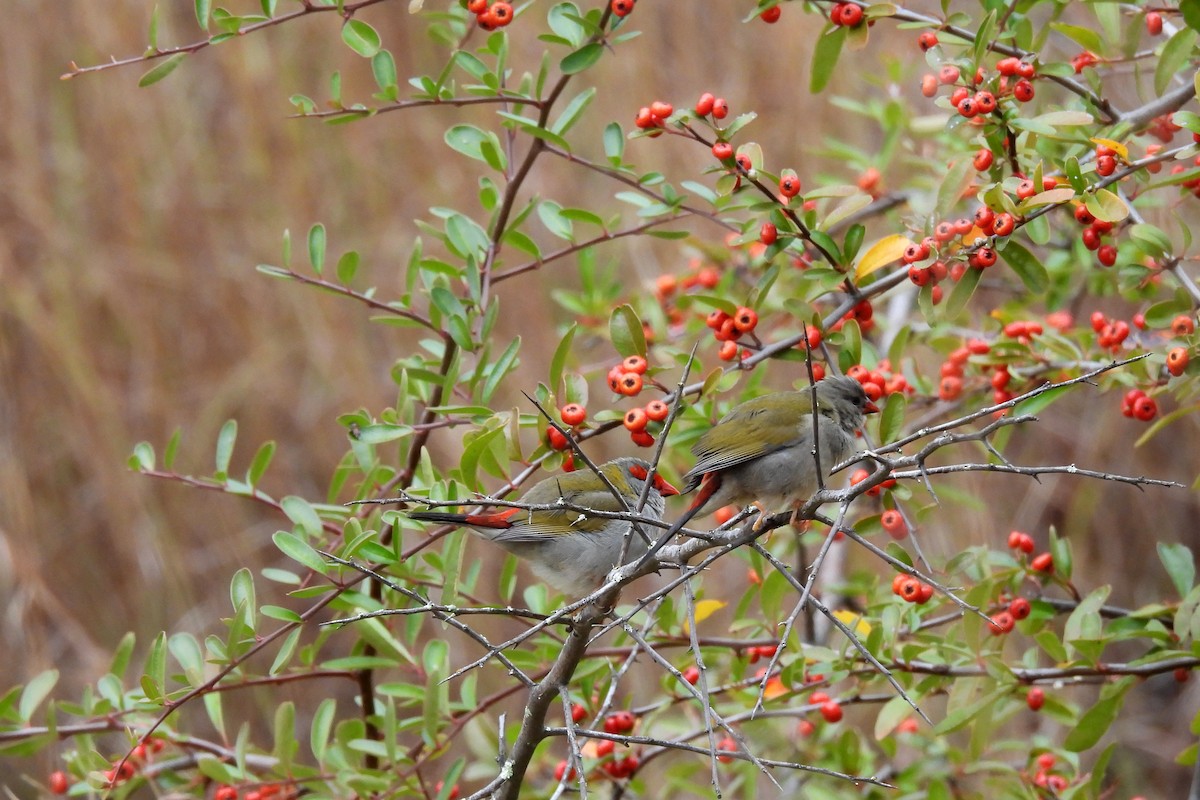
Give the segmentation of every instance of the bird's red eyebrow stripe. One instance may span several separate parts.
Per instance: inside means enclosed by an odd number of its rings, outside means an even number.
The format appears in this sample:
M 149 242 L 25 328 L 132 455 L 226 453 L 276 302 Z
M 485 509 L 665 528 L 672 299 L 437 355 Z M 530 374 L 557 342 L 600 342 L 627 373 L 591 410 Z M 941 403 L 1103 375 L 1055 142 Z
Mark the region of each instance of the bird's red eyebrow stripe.
M 636 464 L 629 467 L 629 471 L 631 475 L 640 480 L 644 480 L 648 474 L 645 468 Z

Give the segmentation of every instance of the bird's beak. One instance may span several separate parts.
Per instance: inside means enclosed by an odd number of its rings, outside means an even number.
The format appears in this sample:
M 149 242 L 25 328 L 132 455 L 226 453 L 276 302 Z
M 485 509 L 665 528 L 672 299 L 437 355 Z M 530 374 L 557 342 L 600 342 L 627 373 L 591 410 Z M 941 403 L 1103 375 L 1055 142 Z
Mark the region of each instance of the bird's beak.
M 668 496 L 678 495 L 680 494 L 679 490 L 670 483 L 657 474 L 655 477 L 655 485 L 661 495 L 665 497 Z
M 864 413 L 877 413 L 881 410 L 871 401 L 869 399 L 864 407 Z

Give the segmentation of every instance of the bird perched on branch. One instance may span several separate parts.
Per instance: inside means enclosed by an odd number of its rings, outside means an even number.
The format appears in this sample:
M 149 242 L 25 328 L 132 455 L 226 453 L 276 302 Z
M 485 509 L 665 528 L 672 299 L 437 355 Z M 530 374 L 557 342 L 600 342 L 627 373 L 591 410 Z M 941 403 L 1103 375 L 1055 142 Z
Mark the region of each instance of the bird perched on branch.
M 459 514 L 436 511 L 410 512 L 408 516 L 417 520 L 463 526 L 528 562 L 541 579 L 567 594 L 580 598 L 598 588 L 617 564 L 624 541 L 633 524 L 629 520 L 590 516 L 577 508 L 614 513 L 626 512 L 600 476 L 588 469 L 545 478 L 522 495 L 521 502 L 533 506 L 548 506 L 565 503 L 578 508 L 561 507 L 535 510 L 509 507 L 497 508 L 474 514 Z M 598 469 L 622 496 L 629 511 L 634 511 L 650 473 L 650 463 L 627 456 L 599 465 Z M 665 508 L 665 496 L 676 495 L 679 490 L 655 473 L 641 515 L 659 521 Z M 650 549 L 646 540 L 635 530 L 631 535 L 624 563 L 634 562 Z M 645 528 L 646 535 L 652 542 L 657 528 Z
M 761 512 L 754 528 L 759 529 L 768 513 L 789 505 L 796 511 L 818 489 L 817 462 L 814 452 L 813 397 L 808 389 L 767 394 L 737 405 L 691 447 L 699 461 L 685 476 L 684 494 L 698 488 L 699 492 L 689 508 L 690 515 L 710 513 L 728 504 L 755 504 Z M 845 376 L 833 376 L 815 383 L 819 438 L 819 462 L 822 475 L 828 479 L 831 468 L 848 459 L 855 449 L 855 433 L 864 424 L 865 414 L 879 411 L 856 380 Z

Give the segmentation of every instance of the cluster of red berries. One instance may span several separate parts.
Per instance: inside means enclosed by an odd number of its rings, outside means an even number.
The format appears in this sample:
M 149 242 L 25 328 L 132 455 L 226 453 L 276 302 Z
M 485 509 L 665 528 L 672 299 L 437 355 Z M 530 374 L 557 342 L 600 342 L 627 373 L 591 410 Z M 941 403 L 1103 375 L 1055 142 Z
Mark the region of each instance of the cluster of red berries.
M 752 646 L 745 651 L 747 656 L 748 663 L 753 664 L 758 662 L 762 658 L 773 658 L 777 651 L 778 645 L 762 645 L 760 646 Z
M 865 334 L 873 329 L 875 325 L 873 317 L 873 306 L 869 299 L 863 299 L 849 310 L 831 326 L 831 330 L 835 332 L 841 330 L 845 324 L 851 320 L 857 321 L 861 332 Z
M 697 101 L 693 109 L 696 116 L 702 118 L 710 115 L 715 120 L 721 120 L 728 116 L 729 110 L 728 102 L 723 97 L 715 97 L 712 93 L 704 92 Z
M 1014 530 L 1008 535 L 1007 544 L 1009 548 L 1027 555 L 1032 554 L 1035 548 L 1034 542 L 1031 536 L 1026 533 Z M 1053 572 L 1053 558 L 1051 553 L 1043 552 L 1032 558 L 1029 564 L 1030 568 L 1035 571 L 1048 574 Z M 1019 620 L 1025 617 L 1020 615 Z
M 635 124 L 639 129 L 648 130 L 663 128 L 666 119 L 674 113 L 672 104 L 661 101 L 655 101 L 648 106 L 640 108 L 635 118 Z
M 843 710 L 839 702 L 831 698 L 827 693 L 818 691 L 813 693 L 809 699 L 810 703 L 818 706 L 818 709 L 826 721 L 830 723 L 835 723 L 839 721 L 843 718 Z
M 852 28 L 861 25 L 865 16 L 863 7 L 851 2 L 838 2 L 833 5 L 829 12 L 829 19 L 836 26 Z
M 631 440 L 640 447 L 651 447 L 655 441 L 653 434 L 646 429 L 653 423 L 660 423 L 667 419 L 670 413 L 670 406 L 662 400 L 654 399 L 643 407 L 639 407 L 628 410 L 622 420 L 624 427 L 630 431 Z
M 166 740 L 160 737 L 156 737 L 140 743 L 133 748 L 128 757 L 119 766 L 106 771 L 104 775 L 108 785 L 113 787 L 131 779 L 136 773 L 139 765 L 144 763 L 154 754 L 161 752 L 166 747 Z M 69 788 L 69 778 L 66 773 L 60 770 L 52 773 L 49 777 L 49 785 L 52 792 L 56 794 L 65 794 Z
M 940 366 L 940 378 L 938 386 L 938 398 L 949 403 L 957 399 L 963 394 L 965 369 L 971 355 L 984 355 L 990 352 L 991 347 L 989 343 L 981 339 L 973 338 L 951 352 Z M 993 376 L 993 386 L 997 403 L 1011 399 L 1006 389 L 1008 378 L 999 381 Z M 1003 370 L 1003 375 L 1010 377 L 1006 367 L 999 367 Z M 997 382 L 1002 383 L 998 388 Z
M 1087 249 L 1096 252 L 1098 261 L 1104 266 L 1112 266 L 1116 263 L 1117 255 L 1117 248 L 1113 245 L 1104 243 L 1102 237 L 1113 230 L 1113 223 L 1097 219 L 1082 203 L 1074 208 L 1074 216 L 1077 222 L 1084 227 L 1081 236 L 1081 240 Z
M 1017 597 L 1010 600 L 1003 609 L 990 617 L 991 622 L 990 631 L 994 636 L 1002 636 L 1012 631 L 1015 627 L 1016 622 L 1027 618 L 1032 610 L 1031 604 L 1026 598 Z M 1050 553 L 1046 553 L 1042 556 L 1049 557 Z
M 466 8 L 469 12 L 475 14 L 477 22 L 480 28 L 489 31 L 506 26 L 511 23 L 514 16 L 514 11 L 511 4 L 502 0 L 496 0 L 489 4 L 489 0 L 468 0 Z
M 1180 182 L 1181 189 L 1191 192 L 1195 197 L 1200 197 L 1200 175 Z M 1177 175 L 1200 166 L 1200 156 L 1197 156 L 1190 167 L 1184 164 L 1175 164 L 1170 171 L 1172 175 Z M 1200 142 L 1200 136 L 1192 135 Z M 1149 153 L 1149 146 L 1147 150 Z
M 882 359 L 872 370 L 860 364 L 853 365 L 847 371 L 847 376 L 855 380 L 862 385 L 864 391 L 871 401 L 877 401 L 885 395 L 904 393 L 912 394 L 914 390 L 902 373 L 892 371 L 890 359 Z
M 607 383 L 614 393 L 630 397 L 635 396 L 642 391 L 644 384 L 644 376 L 648 368 L 648 363 L 644 357 L 637 355 L 631 355 L 612 367 L 607 374 Z
M 242 800 L 270 800 L 284 794 L 285 784 L 268 783 L 261 785 L 242 796 Z M 217 787 L 213 796 L 214 800 L 238 800 L 240 795 L 238 790 L 235 786 L 224 784 Z M 458 791 L 456 786 L 449 796 L 452 800 L 458 797 Z M 442 785 L 439 781 L 436 791 L 440 793 Z
M 893 578 L 892 588 L 893 593 L 905 601 L 919 605 L 927 603 L 932 597 L 934 593 L 934 588 L 914 577 L 903 573 L 899 573 Z
M 1135 388 L 1126 392 L 1122 398 L 1121 411 L 1124 416 L 1147 422 L 1152 421 L 1157 415 L 1158 411 L 1157 402 L 1142 389 Z
M 1101 312 L 1096 310 L 1091 316 L 1090 321 L 1092 329 L 1097 335 L 1098 345 L 1115 353 L 1120 350 L 1122 344 L 1131 332 L 1130 324 L 1122 320 L 1110 319 Z
M 713 332 L 714 338 L 721 343 L 717 356 L 722 360 L 729 361 L 738 357 L 741 351 L 742 358 L 748 356 L 749 352 L 741 349 L 738 341 L 743 336 L 752 335 L 758 323 L 758 314 L 751 308 L 742 306 L 736 309 L 733 316 L 718 308 L 707 315 L 706 324 Z
M 868 496 L 879 496 L 884 489 L 891 489 L 896 485 L 897 481 L 893 478 L 889 478 L 865 491 Z M 849 480 L 850 485 L 853 486 L 868 479 L 871 474 L 864 468 L 859 468 L 852 473 Z
M 958 66 L 950 63 L 943 64 L 936 75 L 928 73 L 922 77 L 921 88 L 923 96 L 931 98 L 937 94 L 939 86 L 953 87 L 949 99 L 950 103 L 962 117 L 980 121 L 999 110 L 1001 100 L 1009 96 L 1021 103 L 1029 102 L 1036 95 L 1032 81 L 1036 78 L 1036 67 L 1031 63 L 1011 56 L 1000 59 L 995 66 L 997 76 L 990 79 L 982 66 L 978 67 L 970 80 L 962 83 L 962 72 Z M 927 48 L 928 39 L 919 38 L 918 43 L 924 50 L 936 44 L 936 35 Z
M 1053 796 L 1058 796 L 1069 788 L 1070 782 L 1066 777 L 1060 774 L 1051 772 L 1056 763 L 1056 757 L 1051 753 L 1046 752 L 1038 756 L 1036 760 L 1037 768 L 1032 780 L 1034 786 L 1050 791 Z

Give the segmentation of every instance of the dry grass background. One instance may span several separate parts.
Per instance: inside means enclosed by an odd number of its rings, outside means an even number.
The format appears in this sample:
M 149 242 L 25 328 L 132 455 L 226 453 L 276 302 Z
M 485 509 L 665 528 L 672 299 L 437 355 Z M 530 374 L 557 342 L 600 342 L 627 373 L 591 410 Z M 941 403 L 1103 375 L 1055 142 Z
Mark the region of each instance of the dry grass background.
M 329 71 L 342 69 L 348 99 L 366 98 L 372 87 L 368 65 L 341 44 L 335 15 L 321 15 L 204 51 L 154 88 L 136 89 L 139 66 L 59 82 L 69 59 L 85 65 L 140 51 L 152 4 L 127 0 L 7 0 L 0 60 L 0 467 L 1 685 L 8 687 L 51 665 L 60 668 L 67 697 L 104 672 L 113 644 L 130 629 L 144 643 L 160 630 L 208 632 L 228 609 L 228 577 L 238 567 L 277 560 L 270 538 L 282 521 L 247 502 L 143 478 L 125 468 L 126 455 L 139 439 L 161 446 L 177 426 L 185 433 L 179 469 L 208 474 L 216 432 L 228 417 L 240 424 L 239 470 L 263 439 L 280 442 L 266 491 L 320 498 L 346 445 L 338 413 L 392 404 L 389 367 L 412 344 L 392 329 L 368 323 L 363 308 L 259 275 L 255 263 L 278 263 L 283 229 L 298 239 L 315 220 L 327 223 L 332 250 L 358 249 L 383 294 L 397 286 L 418 219 L 434 204 L 475 210 L 473 171 L 441 143 L 450 121 L 488 112 L 433 111 L 335 127 L 287 118 L 293 91 L 323 99 Z M 706 3 L 702 15 L 679 15 L 677 4 L 645 3 L 637 12 L 644 35 L 587 77 L 603 89 L 588 122 L 596 132 L 608 119 L 630 120 L 635 105 L 652 97 L 686 100 L 709 88 L 731 98 L 760 98 L 754 138 L 782 160 L 814 164 L 845 178 L 851 171 L 811 154 L 830 135 L 873 153 L 879 132 L 807 93 L 807 64 L 814 23 L 790 10 L 775 29 L 739 24 L 746 3 Z M 981 508 L 940 516 L 930 525 L 927 547 L 939 556 L 971 543 L 996 542 L 1010 524 L 1041 532 L 1051 523 L 1073 539 L 1084 588 L 1113 583 L 1112 602 L 1134 605 L 1170 595 L 1153 550 L 1156 539 L 1198 544 L 1196 495 L 1063 480 L 1031 481 L 991 477 L 956 481 L 982 498 Z M 1048 412 L 1037 433 L 1013 439 L 1025 462 L 1075 463 L 1191 481 L 1197 470 L 1195 421 L 1184 421 L 1149 448 L 1131 449 L 1141 429 L 1118 416 L 1114 398 L 1083 391 Z M 1187 774 L 1169 759 L 1185 747 L 1196 697 L 1157 679 L 1154 690 L 1137 692 L 1122 728 L 1124 770 L 1177 785 Z M 572 279 L 559 271 L 505 290 L 501 337 L 526 332 L 522 381 L 543 377 L 544 333 L 563 318 L 547 298 L 548 285 Z M 364 17 L 381 30 L 403 77 L 428 68 L 436 54 L 398 2 L 374 8 Z M 704 155 L 665 141 L 630 144 L 631 158 L 680 179 L 696 177 Z M 540 172 L 534 190 L 559 198 L 608 196 L 613 189 L 591 176 L 562 169 Z M 623 244 L 614 252 L 636 281 L 679 266 L 643 244 Z M 162 43 L 192 41 L 197 35 L 190 2 L 162 2 Z M 860 92 L 852 58 L 832 91 Z M 17 774 L 32 764 L 0 765 L 0 781 L 23 793 Z M 766 36 L 792 38 L 792 48 L 758 47 Z M 441 453 L 453 452 L 456 435 L 433 441 Z M 50 752 L 31 771 L 48 768 Z

